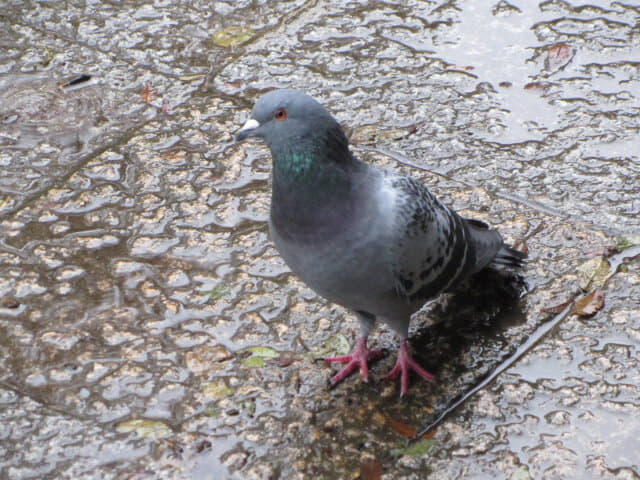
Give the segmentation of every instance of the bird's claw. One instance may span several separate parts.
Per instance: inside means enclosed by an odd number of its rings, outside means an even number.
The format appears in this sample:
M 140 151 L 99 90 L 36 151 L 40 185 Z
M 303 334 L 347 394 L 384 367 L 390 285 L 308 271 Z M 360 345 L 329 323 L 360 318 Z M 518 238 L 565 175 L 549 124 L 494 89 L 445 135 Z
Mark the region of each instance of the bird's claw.
M 433 381 L 435 377 L 415 362 L 408 351 L 407 340 L 402 340 L 398 353 L 398 357 L 396 363 L 392 369 L 385 375 L 384 379 L 394 379 L 400 376 L 401 386 L 401 391 L 400 396 L 404 397 L 408 391 L 408 384 L 409 372 L 413 371 L 419 375 L 422 378 L 428 381 Z
M 366 345 L 366 337 L 361 337 L 357 342 L 351 354 L 323 359 L 324 363 L 342 363 L 347 364 L 328 380 L 331 388 L 353 373 L 355 370 L 359 369 L 364 381 L 368 383 L 368 362 L 372 360 L 380 358 L 383 354 L 381 350 L 369 350 Z

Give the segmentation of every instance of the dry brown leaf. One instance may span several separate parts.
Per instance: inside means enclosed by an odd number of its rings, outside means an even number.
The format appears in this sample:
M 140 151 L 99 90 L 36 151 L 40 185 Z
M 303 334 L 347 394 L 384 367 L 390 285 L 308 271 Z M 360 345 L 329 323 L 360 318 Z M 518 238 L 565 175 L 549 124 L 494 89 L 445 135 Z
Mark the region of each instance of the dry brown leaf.
M 596 257 L 601 256 L 607 258 L 618 252 L 617 246 L 611 245 L 604 245 L 606 246 L 601 246 L 588 249 L 584 252 L 587 257 Z
M 144 87 L 141 92 L 141 99 L 143 103 L 149 103 L 153 101 L 157 96 L 156 92 L 155 91 L 152 86 L 150 81 L 147 81 Z
M 548 51 L 547 64 L 547 68 L 550 70 L 556 70 L 563 67 L 570 62 L 573 55 L 573 48 L 569 45 L 565 43 L 558 43 L 551 46 Z
M 528 247 L 525 241 L 523 240 L 518 240 L 513 244 L 512 248 L 515 250 L 525 254 L 528 253 Z
M 542 308 L 541 307 L 541 311 L 547 313 L 557 314 L 563 311 L 565 308 L 573 303 L 573 299 L 568 299 L 566 300 L 558 301 Z
M 382 476 L 383 470 L 382 465 L 376 460 L 369 460 L 361 464 L 360 471 L 360 476 L 362 480 L 380 480 Z
M 425 440 L 430 439 L 435 435 L 436 431 L 436 429 L 433 429 L 428 432 L 420 437 L 420 440 Z
M 392 417 L 385 415 L 385 421 L 388 427 L 400 435 L 407 438 L 413 438 L 416 433 L 416 428 Z
M 473 66 L 464 66 L 458 65 L 452 64 L 454 65 L 450 65 L 446 68 L 456 70 L 470 71 L 475 69 L 474 68 Z
M 525 90 L 537 91 L 541 92 L 544 91 L 545 85 L 539 82 L 530 82 L 532 83 L 527 83 L 524 87 Z
M 13 299 L 7 299 L 4 298 L 0 299 L 0 307 L 1 307 L 9 309 L 16 309 L 20 306 L 19 302 Z
M 161 157 L 168 162 L 180 163 L 186 158 L 187 152 L 183 150 L 172 150 L 161 153 Z M 209 296 L 213 296 L 215 300 L 216 295 L 212 295 L 210 290 L 205 292 Z M 219 292 L 222 294 L 225 294 L 229 292 Z M 219 290 L 223 289 L 221 286 Z
M 604 307 L 604 292 L 599 288 L 595 288 L 592 292 L 577 299 L 572 309 L 572 313 L 576 314 L 582 317 L 590 317 L 594 315 Z
M 286 356 L 281 356 L 283 355 L 280 356 L 268 361 L 270 362 L 267 363 L 272 363 L 281 368 L 283 368 L 289 366 L 295 362 L 302 360 L 301 358 Z

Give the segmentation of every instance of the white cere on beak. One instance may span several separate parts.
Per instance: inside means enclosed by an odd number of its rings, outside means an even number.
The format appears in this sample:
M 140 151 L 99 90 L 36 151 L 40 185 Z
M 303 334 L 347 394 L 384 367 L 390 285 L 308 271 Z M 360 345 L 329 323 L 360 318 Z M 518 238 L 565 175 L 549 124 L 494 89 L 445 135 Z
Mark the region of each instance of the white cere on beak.
M 242 132 L 246 132 L 258 128 L 261 124 L 256 120 L 252 118 L 249 118 L 239 131 L 238 133 Z

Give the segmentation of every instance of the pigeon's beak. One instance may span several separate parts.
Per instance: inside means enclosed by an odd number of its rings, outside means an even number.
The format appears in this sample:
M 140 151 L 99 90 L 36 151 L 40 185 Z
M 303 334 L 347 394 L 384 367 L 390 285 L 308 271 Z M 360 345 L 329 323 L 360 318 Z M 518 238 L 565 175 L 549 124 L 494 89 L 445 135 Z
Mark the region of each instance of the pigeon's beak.
M 257 128 L 260 127 L 260 123 L 256 120 L 250 117 L 237 133 L 235 137 L 235 141 L 241 141 L 249 137 L 254 136 L 254 133 Z

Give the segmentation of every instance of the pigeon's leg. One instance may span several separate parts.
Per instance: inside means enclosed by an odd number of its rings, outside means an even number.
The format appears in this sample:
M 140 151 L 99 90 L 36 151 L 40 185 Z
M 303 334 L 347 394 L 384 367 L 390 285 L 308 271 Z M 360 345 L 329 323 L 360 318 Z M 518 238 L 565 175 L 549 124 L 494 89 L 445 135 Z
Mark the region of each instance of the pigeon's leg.
M 367 346 L 367 340 L 369 333 L 373 327 L 375 322 L 375 317 L 365 312 L 357 312 L 361 327 L 361 335 L 351 353 L 352 354 L 324 359 L 325 363 L 343 363 L 347 364 L 330 379 L 331 386 L 334 386 L 359 368 L 364 381 L 368 382 L 368 361 L 376 359 L 382 356 L 382 350 L 369 350 Z
M 412 370 L 425 380 L 431 381 L 435 378 L 433 375 L 425 370 L 413 360 L 409 352 L 406 337 L 401 340 L 396 363 L 392 370 L 385 376 L 385 379 L 395 379 L 399 374 L 401 379 L 401 398 L 408 392 L 408 382 L 409 372 Z

